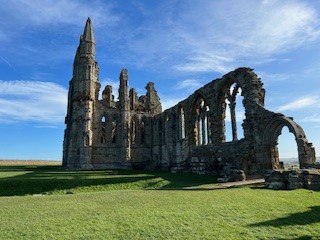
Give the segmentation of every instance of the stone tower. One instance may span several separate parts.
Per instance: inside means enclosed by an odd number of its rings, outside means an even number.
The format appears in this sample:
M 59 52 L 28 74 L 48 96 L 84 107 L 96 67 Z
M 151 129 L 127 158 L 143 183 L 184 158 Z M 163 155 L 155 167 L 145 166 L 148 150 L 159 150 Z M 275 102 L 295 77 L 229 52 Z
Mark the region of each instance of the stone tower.
M 65 121 L 67 126 L 65 132 L 64 141 L 63 164 L 65 166 L 72 166 L 78 168 L 91 168 L 91 148 L 93 136 L 93 128 L 94 106 L 98 96 L 100 85 L 98 78 L 99 69 L 96 61 L 95 60 L 95 43 L 91 20 L 88 17 L 83 33 L 80 38 L 80 42 L 77 49 L 73 65 L 73 76 L 69 84 L 68 103 L 67 115 Z

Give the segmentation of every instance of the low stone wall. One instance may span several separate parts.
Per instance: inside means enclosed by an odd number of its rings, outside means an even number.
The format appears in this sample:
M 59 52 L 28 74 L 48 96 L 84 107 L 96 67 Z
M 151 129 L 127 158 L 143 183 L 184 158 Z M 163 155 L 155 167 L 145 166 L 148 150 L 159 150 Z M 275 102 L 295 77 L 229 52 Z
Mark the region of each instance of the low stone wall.
M 314 190 L 320 190 L 320 170 L 318 169 L 301 169 L 299 170 L 292 170 L 288 171 L 282 170 L 275 170 L 270 174 L 266 175 L 265 180 L 265 184 L 267 188 L 274 189 L 286 189 L 291 190 L 301 188 L 309 189 Z

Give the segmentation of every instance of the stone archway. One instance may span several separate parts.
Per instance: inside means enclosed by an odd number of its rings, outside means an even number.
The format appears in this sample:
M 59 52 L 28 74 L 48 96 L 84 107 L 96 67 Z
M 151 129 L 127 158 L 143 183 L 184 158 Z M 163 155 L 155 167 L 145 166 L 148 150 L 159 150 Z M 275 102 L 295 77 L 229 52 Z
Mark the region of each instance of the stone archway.
M 193 138 L 192 138 L 194 145 L 198 146 L 210 144 L 210 124 L 209 113 L 210 109 L 209 104 L 210 106 L 210 102 L 205 96 L 205 94 L 198 92 L 195 97 L 194 97 L 192 106 L 193 106 L 191 111 L 192 113 L 193 121 Z
M 292 134 L 294 135 L 297 146 L 300 168 L 302 168 L 315 161 L 315 153 L 314 149 L 311 144 L 307 142 L 306 136 L 302 128 L 295 122 L 290 118 L 286 117 L 282 115 L 278 115 L 273 118 L 266 126 L 263 133 L 263 144 L 266 151 L 265 156 L 261 164 L 264 169 L 275 169 L 282 168 L 281 164 L 279 160 L 279 155 L 277 145 L 278 138 L 283 128 L 287 127 Z

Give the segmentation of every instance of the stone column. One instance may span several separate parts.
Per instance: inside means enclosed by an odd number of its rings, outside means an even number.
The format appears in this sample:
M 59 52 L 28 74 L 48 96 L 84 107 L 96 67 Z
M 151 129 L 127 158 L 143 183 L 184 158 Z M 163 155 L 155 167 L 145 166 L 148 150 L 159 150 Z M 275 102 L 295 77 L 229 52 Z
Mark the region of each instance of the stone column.
M 206 117 L 204 116 L 203 115 L 201 123 L 202 127 L 201 125 L 202 137 L 202 144 L 205 145 L 207 144 L 207 133 L 206 129 L 207 131 L 206 124 Z
M 232 126 L 232 133 L 233 141 L 234 141 L 238 140 L 237 136 L 237 132 L 236 117 L 235 109 L 236 103 L 235 101 L 230 101 L 229 105 L 230 109 L 231 122 Z

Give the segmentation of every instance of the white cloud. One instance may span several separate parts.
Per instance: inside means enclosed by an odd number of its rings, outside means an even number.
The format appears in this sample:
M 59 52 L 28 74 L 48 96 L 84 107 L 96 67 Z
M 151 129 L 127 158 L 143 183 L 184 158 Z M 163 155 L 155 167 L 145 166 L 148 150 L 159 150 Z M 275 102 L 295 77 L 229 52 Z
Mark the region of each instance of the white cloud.
M 127 27 L 124 45 L 126 59 L 119 55 L 119 59 L 124 59 L 138 67 L 144 67 L 151 66 L 158 69 L 161 65 L 168 66 L 179 72 L 217 72 L 224 73 L 240 65 L 253 65 L 261 63 L 264 59 L 276 61 L 274 55 L 310 42 L 319 37 L 319 18 L 314 8 L 306 3 L 297 1 L 267 1 L 263 2 L 253 0 L 203 1 L 184 1 L 170 7 L 165 3 L 161 6 L 154 9 L 154 18 L 150 18 L 138 26 Z M 175 11 L 178 7 L 179 11 Z
M 51 124 L 60 124 L 64 122 L 64 118 L 66 114 L 67 102 L 67 90 L 63 87 L 57 84 L 50 82 L 28 81 L 4 81 L 0 80 L 0 122 L 7 123 L 21 121 L 31 121 Z
M 318 103 L 319 102 L 319 98 L 317 97 L 313 97 L 305 96 L 307 97 L 298 98 L 300 99 L 291 102 L 287 104 L 281 106 L 276 110 L 280 112 L 282 111 L 295 110 L 307 107 L 310 107 Z
M 197 56 L 193 56 L 187 57 L 188 61 L 185 63 L 178 64 L 173 66 L 173 68 L 179 71 L 186 72 L 210 72 L 214 71 L 219 72 L 226 72 L 231 69 L 235 67 L 231 65 L 232 59 L 224 56 L 219 56 L 215 54 L 212 54 L 212 56 L 204 56 L 208 53 L 204 54 L 198 53 Z
M 89 1 L 47 0 L 19 0 L 15 1 L 8 1 L 5 8 L 0 9 L 0 15 L 11 15 L 10 22 L 0 26 L 0 34 L 6 25 L 13 25 L 10 29 L 6 29 L 6 35 L 10 35 L 13 41 L 22 32 L 30 37 L 35 32 L 32 26 L 55 26 L 52 31 L 60 31 L 63 40 L 66 29 L 61 33 L 64 24 L 79 26 L 83 27 L 85 19 L 89 16 L 93 19 L 93 26 L 101 29 L 94 33 L 112 46 L 106 53 L 115 55 L 111 58 L 105 57 L 110 61 L 128 66 L 133 65 L 138 68 L 149 69 L 171 69 L 178 72 L 194 73 L 216 72 L 225 73 L 239 66 L 257 65 L 265 61 L 277 61 L 274 55 L 310 42 L 319 37 L 319 17 L 314 8 L 306 2 L 296 1 L 266 1 L 246 0 L 214 1 L 208 0 L 196 1 L 188 0 L 180 2 L 163 1 L 151 6 L 142 2 L 130 3 L 128 11 L 134 11 L 134 15 L 128 14 L 125 18 L 121 3 L 115 2 L 107 3 L 101 0 Z M 55 54 L 59 58 L 66 56 L 70 57 L 74 52 L 74 47 L 68 46 L 67 50 L 64 44 L 57 44 L 43 50 L 43 55 L 49 55 L 51 60 Z M 23 49 L 19 48 L 19 53 L 27 52 L 26 56 L 38 56 L 40 47 L 49 42 L 41 42 L 33 53 L 30 49 Z M 103 28 L 110 26 L 118 26 L 112 30 Z M 70 30 L 80 33 L 78 28 Z M 11 29 L 17 31 L 12 34 Z
M 310 116 L 306 117 L 302 119 L 303 122 L 318 123 L 320 123 L 320 114 L 316 113 L 317 114 L 314 114 Z
M 288 73 L 270 73 L 261 71 L 257 71 L 259 72 L 256 72 L 262 80 L 266 83 L 276 83 L 280 82 L 285 81 L 293 77 L 293 75 Z
M 82 1 L 56 0 L 18 0 L 13 2 L 8 2 L 2 11 L 8 11 L 18 19 L 30 24 L 40 25 L 55 24 L 55 25 L 64 24 L 83 25 L 83 21 L 89 16 L 94 19 L 96 26 L 101 25 L 110 25 L 118 21 L 119 17 L 111 13 L 111 6 L 106 4 L 102 1 L 92 1 L 88 2 Z
M 102 99 L 102 93 L 106 86 L 109 85 L 112 87 L 112 95 L 114 95 L 115 101 L 117 101 L 119 93 L 118 91 L 119 89 L 119 81 L 115 81 L 109 78 L 105 78 L 105 79 L 100 80 L 101 87 L 99 95 L 99 99 Z
M 195 79 L 185 79 L 187 80 L 183 80 L 178 83 L 176 87 L 179 90 L 184 89 L 188 89 L 193 91 L 203 86 L 203 84 L 199 81 Z
M 179 103 L 181 101 L 185 99 L 183 97 L 177 98 L 170 96 L 160 95 L 160 99 L 162 107 L 162 109 L 163 111 L 172 107 Z

